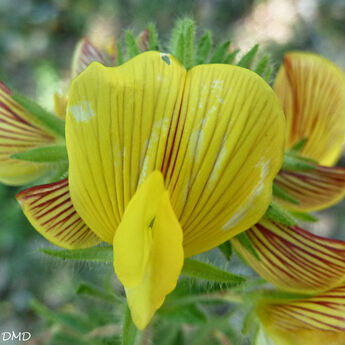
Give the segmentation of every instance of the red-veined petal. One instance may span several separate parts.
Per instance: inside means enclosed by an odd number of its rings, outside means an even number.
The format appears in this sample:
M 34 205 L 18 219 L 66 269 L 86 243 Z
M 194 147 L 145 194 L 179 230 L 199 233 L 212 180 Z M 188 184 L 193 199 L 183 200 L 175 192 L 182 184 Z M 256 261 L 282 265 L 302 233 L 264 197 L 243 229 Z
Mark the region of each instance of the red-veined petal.
M 268 281 L 281 289 L 296 292 L 310 293 L 322 291 L 337 286 L 345 281 L 345 242 L 320 237 L 312 234 L 296 226 L 292 227 L 284 225 L 265 219 L 263 219 L 246 233 L 260 259 L 257 258 L 236 239 L 232 240 L 234 247 L 253 269 L 261 276 Z
M 50 184 L 33 187 L 25 190 L 18 194 L 17 198 L 26 216 L 35 229 L 51 242 L 58 246 L 69 249 L 84 248 L 96 245 L 101 241 L 88 227 L 76 212 L 70 198 L 68 180 L 67 178 L 58 182 Z

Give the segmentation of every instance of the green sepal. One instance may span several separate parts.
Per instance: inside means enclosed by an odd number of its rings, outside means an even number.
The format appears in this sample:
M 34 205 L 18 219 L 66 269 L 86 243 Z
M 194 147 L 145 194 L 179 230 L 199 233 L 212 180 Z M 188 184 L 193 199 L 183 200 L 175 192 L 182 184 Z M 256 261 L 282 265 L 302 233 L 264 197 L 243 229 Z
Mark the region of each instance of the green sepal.
M 147 29 L 148 29 L 149 37 L 149 50 L 155 50 L 155 51 L 159 50 L 159 45 L 158 36 L 154 23 L 149 23 Z
M 124 61 L 122 48 L 120 42 L 117 42 L 116 46 L 117 50 L 117 65 L 122 65 Z
M 254 59 L 257 52 L 258 52 L 259 46 L 257 43 L 256 45 L 249 50 L 240 60 L 237 65 L 244 68 L 249 68 Z
M 212 265 L 188 258 L 184 260 L 184 265 L 182 271 L 184 275 L 196 278 L 203 279 L 210 281 L 215 281 L 220 283 L 224 283 L 232 285 L 238 285 L 242 284 L 246 282 L 246 278 L 242 276 L 233 274 L 229 272 L 220 269 Z
M 222 253 L 227 261 L 230 261 L 232 254 L 232 246 L 230 241 L 227 241 L 222 244 L 218 246 L 218 248 Z
M 265 214 L 265 217 L 276 222 L 289 226 L 293 226 L 297 224 L 297 221 L 289 211 L 282 207 L 272 200 Z
M 292 172 L 299 171 L 305 171 L 312 170 L 316 169 L 314 161 L 311 160 L 300 156 L 287 153 L 285 153 L 284 157 L 284 161 L 281 169 L 284 170 Z
M 254 69 L 254 72 L 261 76 L 263 76 L 265 70 L 269 61 L 269 57 L 267 55 L 263 57 L 262 57 Z
M 33 162 L 44 163 L 49 163 L 63 161 L 67 161 L 68 157 L 66 147 L 65 145 L 53 145 L 49 146 L 39 147 L 23 152 L 17 153 L 12 155 L 11 158 Z
M 293 216 L 295 218 L 302 221 L 309 222 L 317 222 L 318 220 L 317 218 L 310 214 L 306 212 L 302 212 L 291 210 L 290 212 Z
M 206 31 L 202 37 L 200 38 L 199 43 L 197 49 L 195 63 L 197 65 L 206 63 L 212 47 L 212 35 L 210 31 Z
M 93 247 L 84 249 L 68 250 L 44 249 L 40 249 L 41 252 L 47 255 L 58 258 L 68 260 L 89 261 L 96 262 L 100 262 L 113 263 L 113 250 L 112 246 L 99 246 L 97 247 Z
M 184 27 L 183 20 L 178 20 L 176 23 L 171 36 L 170 47 L 170 52 L 183 64 L 184 64 L 183 60 L 184 56 Z
M 128 305 L 126 305 L 126 309 L 124 315 L 123 325 L 122 330 L 122 345 L 134 345 L 137 332 L 137 329 L 132 320 L 130 311 L 128 307 Z
M 80 295 L 84 295 L 95 298 L 100 299 L 107 302 L 118 303 L 122 303 L 123 299 L 116 295 L 112 293 L 102 290 L 95 286 L 93 286 L 89 284 L 83 283 L 84 284 L 80 284 L 76 292 L 76 293 Z
M 234 61 L 236 57 L 240 51 L 241 50 L 237 49 L 232 52 L 228 54 L 224 61 L 225 64 L 232 64 Z
M 300 152 L 306 143 L 308 139 L 309 138 L 303 138 L 294 145 L 291 147 L 290 151 L 293 151 Z
M 268 83 L 270 83 L 273 70 L 272 66 L 268 66 L 266 70 L 266 71 L 263 76 L 264 80 Z
M 188 69 L 192 68 L 194 63 L 194 48 L 195 32 L 195 28 L 194 21 L 190 19 L 185 19 L 184 22 L 184 66 Z
M 275 183 L 273 183 L 272 189 L 273 191 L 273 195 L 278 198 L 289 202 L 295 205 L 299 205 L 299 201 L 294 198 L 288 194 L 285 190 Z
M 126 45 L 129 58 L 132 58 L 139 54 L 139 49 L 133 34 L 131 31 L 126 31 Z
M 252 244 L 246 232 L 244 232 L 246 231 L 242 232 L 235 237 L 240 243 L 243 247 L 247 249 L 258 261 L 260 261 L 260 257 Z
M 52 132 L 60 137 L 64 138 L 65 134 L 65 122 L 61 119 L 47 111 L 39 105 L 31 100 L 23 96 L 18 94 L 13 94 L 15 95 L 10 96 L 39 121 L 39 122 Z
M 229 40 L 217 46 L 210 61 L 210 63 L 223 63 L 228 53 L 231 41 Z

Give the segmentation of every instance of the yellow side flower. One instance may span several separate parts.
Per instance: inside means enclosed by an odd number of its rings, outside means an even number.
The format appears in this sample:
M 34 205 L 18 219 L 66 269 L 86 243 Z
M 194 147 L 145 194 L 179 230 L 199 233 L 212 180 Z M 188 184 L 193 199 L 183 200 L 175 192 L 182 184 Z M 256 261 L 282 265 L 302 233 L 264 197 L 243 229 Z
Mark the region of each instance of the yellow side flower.
M 293 52 L 285 55 L 283 64 L 280 68 L 274 84 L 274 89 L 281 102 L 287 119 L 286 150 L 288 151 L 301 140 L 305 140 L 305 143 L 301 149 L 300 154 L 304 157 L 313 159 L 317 162 L 312 170 L 300 171 L 281 171 L 275 181 L 276 185 L 284 190 L 300 203 L 296 204 L 277 199 L 281 203 L 288 208 L 299 211 L 316 211 L 330 206 L 341 200 L 345 194 L 345 169 L 332 167 L 338 159 L 344 142 L 345 128 L 345 77 L 343 72 L 330 61 L 315 54 L 302 52 Z
M 154 52 L 148 52 L 139 55 L 120 67 L 110 68 L 95 62 L 73 80 L 69 94 L 66 122 L 66 140 L 70 166 L 68 181 L 27 190 L 18 195 L 18 199 L 31 223 L 50 241 L 65 248 L 89 247 L 100 239 L 114 246 L 114 268 L 125 288 L 133 319 L 139 329 L 145 328 L 156 311 L 162 304 L 166 295 L 174 289 L 185 258 L 206 251 L 222 243 L 255 224 L 263 215 L 271 200 L 272 182 L 282 164 L 285 127 L 285 119 L 275 94 L 261 78 L 249 70 L 229 65 L 200 65 L 188 71 L 171 55 Z M 39 197 L 40 189 L 45 192 Z
M 49 164 L 29 162 L 13 158 L 13 155 L 43 146 L 53 145 L 62 140 L 58 136 L 32 114 L 21 106 L 12 96 L 12 92 L 4 84 L 0 82 L 0 182 L 14 186 L 27 184 L 32 182 L 45 174 L 49 171 Z

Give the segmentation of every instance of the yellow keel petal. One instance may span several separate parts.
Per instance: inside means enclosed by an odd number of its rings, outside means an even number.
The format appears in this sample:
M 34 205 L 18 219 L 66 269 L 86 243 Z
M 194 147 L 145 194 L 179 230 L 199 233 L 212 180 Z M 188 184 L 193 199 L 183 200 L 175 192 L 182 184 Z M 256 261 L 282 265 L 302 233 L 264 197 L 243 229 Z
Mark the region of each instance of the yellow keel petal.
M 163 303 L 166 295 L 174 289 L 183 265 L 184 256 L 183 249 L 183 236 L 181 227 L 171 206 L 168 193 L 164 186 L 163 175 L 155 170 L 143 183 L 126 208 L 124 215 L 114 237 L 114 268 L 120 280 L 125 287 L 128 303 L 134 322 L 139 329 L 145 328 L 152 318 L 155 312 Z

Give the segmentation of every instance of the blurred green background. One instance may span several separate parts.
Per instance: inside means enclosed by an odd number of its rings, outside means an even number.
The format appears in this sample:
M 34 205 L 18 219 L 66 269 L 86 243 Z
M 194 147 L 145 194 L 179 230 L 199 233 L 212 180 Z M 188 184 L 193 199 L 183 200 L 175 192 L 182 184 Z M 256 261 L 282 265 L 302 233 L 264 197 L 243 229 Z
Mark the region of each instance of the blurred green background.
M 277 70 L 285 51 L 293 49 L 312 50 L 328 58 L 345 70 L 345 0 L 269 0 L 265 1 L 243 0 L 144 0 L 0 0 L 0 79 L 10 87 L 37 100 L 47 108 L 52 109 L 53 93 L 67 87 L 72 54 L 76 43 L 81 36 L 87 36 L 96 44 L 100 44 L 113 35 L 118 38 L 122 37 L 125 29 L 132 29 L 136 35 L 151 21 L 155 22 L 163 45 L 176 19 L 188 15 L 195 20 L 201 33 L 205 29 L 212 29 L 216 42 L 231 39 L 234 48 L 239 48 L 245 52 L 256 43 L 260 43 L 261 49 L 270 54 Z M 105 281 L 102 267 L 89 267 L 79 264 L 63 264 L 44 257 L 37 250 L 50 245 L 32 229 L 22 214 L 14 198 L 19 189 L 0 186 L 0 332 L 6 330 L 29 330 L 33 335 L 42 334 L 44 326 L 39 318 L 31 311 L 30 300 L 34 297 L 53 308 L 66 308 L 71 301 L 79 303 L 74 294 L 79 281 L 85 279 L 97 283 Z M 345 225 L 344 202 L 320 214 L 321 222 L 313 226 L 313 230 L 320 234 L 345 239 Z M 36 336 L 32 344 L 46 344 Z M 110 313 L 111 308 L 105 305 L 104 310 Z M 90 306 L 81 303 L 81 308 L 89 308 Z M 340 165 L 345 165 L 343 157 Z

